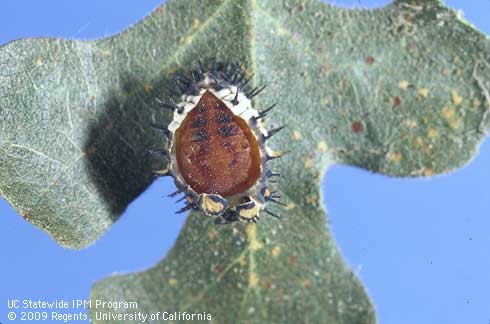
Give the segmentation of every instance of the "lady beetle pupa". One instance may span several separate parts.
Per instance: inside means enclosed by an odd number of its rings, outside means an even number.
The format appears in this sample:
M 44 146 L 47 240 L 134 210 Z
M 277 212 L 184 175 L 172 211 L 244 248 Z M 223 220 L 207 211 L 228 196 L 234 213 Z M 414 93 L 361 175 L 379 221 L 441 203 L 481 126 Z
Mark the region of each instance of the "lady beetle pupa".
M 260 112 L 253 108 L 251 99 L 262 91 L 266 86 L 248 89 L 247 85 L 251 78 L 246 78 L 246 73 L 236 64 L 232 64 L 228 67 L 218 67 L 214 61 L 209 70 L 204 72 L 200 65 L 189 77 L 177 74 L 174 78 L 182 93 L 178 104 L 161 102 L 162 107 L 173 110 L 173 120 L 163 132 L 168 138 L 168 146 L 166 151 L 152 151 L 166 157 L 169 161 L 168 175 L 172 175 L 178 190 L 170 196 L 185 193 L 186 206 L 177 212 L 184 212 L 191 209 L 202 211 L 205 215 L 216 217 L 216 223 L 223 224 L 239 221 L 258 222 L 261 210 L 279 219 L 278 215 L 265 208 L 266 203 L 273 202 L 280 204 L 279 197 L 268 188 L 267 181 L 280 175 L 270 170 L 268 162 L 282 155 L 266 147 L 266 141 L 284 127 L 268 130 L 262 128 L 261 119 L 265 117 L 274 105 Z

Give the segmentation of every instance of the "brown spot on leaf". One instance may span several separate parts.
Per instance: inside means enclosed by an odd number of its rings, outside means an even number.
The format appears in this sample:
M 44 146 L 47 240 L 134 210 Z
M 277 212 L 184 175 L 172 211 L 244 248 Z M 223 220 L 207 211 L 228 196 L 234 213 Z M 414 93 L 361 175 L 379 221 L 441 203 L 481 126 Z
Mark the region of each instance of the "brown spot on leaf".
M 360 121 L 354 121 L 351 126 L 352 131 L 355 133 L 360 133 L 364 131 L 364 124 Z
M 311 281 L 307 279 L 306 278 L 303 282 L 303 287 L 306 288 L 310 288 L 311 286 Z
M 395 107 L 399 106 L 401 104 L 401 100 L 399 96 L 395 96 L 397 97 L 392 98 L 392 105 Z
M 298 257 L 296 255 L 293 255 L 289 256 L 289 262 L 293 265 L 295 265 L 297 262 Z
M 219 273 L 223 272 L 223 268 L 218 265 L 214 266 L 212 271 L 216 273 Z
M 375 60 L 373 56 L 369 56 L 365 57 L 365 63 L 369 65 L 372 65 L 373 64 Z
M 208 232 L 208 236 L 210 240 L 214 240 L 217 236 L 218 232 L 213 228 Z

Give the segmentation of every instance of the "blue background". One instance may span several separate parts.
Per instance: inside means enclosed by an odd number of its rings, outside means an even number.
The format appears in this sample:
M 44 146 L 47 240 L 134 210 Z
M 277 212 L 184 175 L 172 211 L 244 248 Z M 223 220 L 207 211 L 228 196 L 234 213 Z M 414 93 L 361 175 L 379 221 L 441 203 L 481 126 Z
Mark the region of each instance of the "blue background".
M 328 172 L 323 183 L 325 196 L 334 235 L 347 261 L 361 278 L 374 301 L 380 324 L 397 323 L 490 323 L 490 196 L 488 186 L 490 182 L 490 145 L 488 141 L 481 146 L 481 153 L 470 165 L 448 176 L 440 176 L 430 179 L 393 179 L 349 167 L 337 166 Z M 142 270 L 158 262 L 174 242 L 186 216 L 172 214 L 177 208 L 165 195 L 172 191 L 172 183 L 167 178 L 155 182 L 147 191 L 131 204 L 121 219 L 95 244 L 81 251 L 73 251 L 60 247 L 48 235 L 32 226 L 17 215 L 5 201 L 0 201 L 0 322 L 7 323 L 7 299 L 16 298 L 46 299 L 87 299 L 92 283 L 115 272 L 126 272 Z M 95 0 L 73 1 L 2 0 L 0 6 L 0 44 L 24 37 L 47 36 L 90 39 L 111 35 L 138 21 L 159 4 L 160 0 L 119 1 L 113 0 Z M 490 2 L 483 0 L 461 1 L 446 1 L 451 6 L 464 9 L 466 18 L 486 33 L 490 33 Z M 337 1 L 330 2 L 348 6 L 380 6 L 391 1 Z

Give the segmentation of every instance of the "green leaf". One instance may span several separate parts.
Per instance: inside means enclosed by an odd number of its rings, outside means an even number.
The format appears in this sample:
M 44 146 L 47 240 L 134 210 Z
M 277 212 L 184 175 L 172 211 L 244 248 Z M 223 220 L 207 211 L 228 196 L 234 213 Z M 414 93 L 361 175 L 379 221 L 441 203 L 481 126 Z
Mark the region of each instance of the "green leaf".
M 273 210 L 284 215 L 281 221 L 264 215 L 258 225 L 235 224 L 218 228 L 202 215 L 191 213 L 175 245 L 162 262 L 145 272 L 108 278 L 94 285 L 91 300 L 138 301 L 140 312 L 207 312 L 218 323 L 281 323 L 286 322 L 375 323 L 373 306 L 357 278 L 343 261 L 328 230 L 318 185 L 325 171 L 335 161 L 394 176 L 426 176 L 448 172 L 469 162 L 489 127 L 489 44 L 486 38 L 439 1 L 399 1 L 380 10 L 345 10 L 311 0 L 172 1 L 123 33 L 104 39 L 88 42 L 47 39 L 26 39 L 0 47 L 0 193 L 26 218 L 52 235 L 62 245 L 79 248 L 93 242 L 117 219 L 131 201 L 149 185 L 154 177 L 151 169 L 165 168 L 147 155 L 147 148 L 158 146 L 161 141 L 148 126 L 154 122 L 166 126 L 172 116 L 158 108 L 155 99 L 167 96 L 164 87 L 171 87 L 170 78 L 173 71 L 188 71 L 195 60 L 242 61 L 255 76 L 252 83 L 269 85 L 253 103 L 259 110 L 277 101 L 278 106 L 266 122 L 269 127 L 287 124 L 289 129 L 271 140 L 270 147 L 292 151 L 273 165 L 284 177 L 278 187 L 289 206 Z M 127 309 L 112 310 L 92 307 L 91 314 L 95 323 L 118 323 L 117 319 L 102 320 L 97 316 L 135 311 Z

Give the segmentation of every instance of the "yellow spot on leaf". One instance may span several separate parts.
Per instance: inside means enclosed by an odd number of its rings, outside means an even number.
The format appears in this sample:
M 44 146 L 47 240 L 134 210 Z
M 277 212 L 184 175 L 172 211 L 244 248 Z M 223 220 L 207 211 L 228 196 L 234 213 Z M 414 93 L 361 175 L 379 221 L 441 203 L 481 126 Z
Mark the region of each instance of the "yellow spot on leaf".
M 302 138 L 300 137 L 302 137 L 300 132 L 296 130 L 294 132 L 293 130 L 292 136 L 291 136 L 293 140 L 298 140 Z
M 293 202 L 289 202 L 289 204 L 288 202 L 285 208 L 286 210 L 290 210 L 295 208 L 296 206 Z
M 431 168 L 427 168 L 423 170 L 423 175 L 427 177 L 433 176 L 434 174 L 434 170 Z
M 110 55 L 110 51 L 108 50 L 104 50 L 101 52 L 103 56 L 109 56 Z
M 194 19 L 192 23 L 192 27 L 195 29 L 199 28 L 199 27 L 201 24 L 200 20 L 196 18 L 197 19 Z
M 43 61 L 39 58 L 35 61 L 35 65 L 38 66 L 38 67 L 43 65 Z
M 398 152 L 389 152 L 386 157 L 389 161 L 397 163 L 401 160 L 401 154 Z
M 318 199 L 316 195 L 310 195 L 306 196 L 306 202 L 311 205 L 313 205 L 317 203 Z
M 439 134 L 438 130 L 434 128 L 430 128 L 428 131 L 428 137 L 431 138 L 436 138 L 440 135 Z
M 272 248 L 272 255 L 276 257 L 279 256 L 280 252 L 281 252 L 281 248 L 278 246 L 276 246 Z
M 249 284 L 252 288 L 253 287 L 257 286 L 260 280 L 260 279 L 256 272 L 252 272 L 249 277 Z
M 256 251 L 262 248 L 263 246 L 258 240 L 254 240 L 250 242 L 250 250 L 255 251 Z
M 191 36 L 185 36 L 187 37 L 183 37 L 178 40 L 179 44 L 181 45 L 185 45 L 191 42 L 192 38 Z
M 409 86 L 409 82 L 405 80 L 403 80 L 399 82 L 399 87 L 404 90 L 406 90 Z
M 328 148 L 326 142 L 324 141 L 322 141 L 318 143 L 317 146 L 318 151 L 319 151 L 323 153 L 325 153 L 326 152 Z
M 457 90 L 452 90 L 451 92 L 452 100 L 455 105 L 459 105 L 463 102 L 463 98 L 458 94 Z
M 429 89 L 425 88 L 422 88 L 418 91 L 419 93 L 422 98 L 426 98 L 427 97 L 429 93 Z
M 242 266 L 246 265 L 246 260 L 244 256 L 242 256 L 244 255 L 240 256 L 239 260 L 239 264 Z
M 214 240 L 217 236 L 218 233 L 217 232 L 214 228 L 210 228 L 212 229 L 208 231 L 208 236 L 210 240 Z
M 321 102 L 323 106 L 328 106 L 329 102 L 329 98 L 325 97 Z
M 303 287 L 306 288 L 310 288 L 311 286 L 311 281 L 307 279 L 306 278 L 303 282 Z
M 425 142 L 424 141 L 421 137 L 418 137 L 414 139 L 413 143 L 418 146 L 422 147 L 422 148 L 425 153 L 429 152 L 430 148 L 430 145 Z
M 449 126 L 453 129 L 459 128 L 462 124 L 463 122 L 462 118 L 455 118 L 457 119 L 453 119 L 449 122 Z
M 419 146 L 423 146 L 424 142 L 422 138 L 420 137 L 416 137 L 413 142 L 414 142 L 414 144 Z
M 177 284 L 177 280 L 174 278 L 170 278 L 172 279 L 169 279 L 168 283 L 172 286 L 176 286 Z
M 442 111 L 442 113 L 444 117 L 445 118 L 449 120 L 450 119 L 453 117 L 454 117 L 454 109 L 453 109 L 449 107 L 444 107 Z
M 150 94 L 152 92 L 153 88 L 154 87 L 150 84 L 148 83 L 144 85 L 144 89 L 146 93 Z
M 280 27 L 277 29 L 277 34 L 281 36 L 282 36 L 287 34 L 287 32 L 284 28 Z
M 249 224 L 246 228 L 246 232 L 248 237 L 249 245 L 251 251 L 256 251 L 262 248 L 264 246 L 257 240 L 256 235 L 256 226 L 253 224 Z
M 246 227 L 246 233 L 248 237 L 251 237 L 256 235 L 256 229 L 254 225 L 252 224 L 248 224 Z
M 480 102 L 478 99 L 473 99 L 472 102 L 472 108 L 476 108 L 480 106 L 481 103 Z
M 311 169 L 313 166 L 313 160 L 311 158 L 307 158 L 304 163 L 304 168 L 307 169 Z
M 417 122 L 415 120 L 409 119 L 405 121 L 405 125 L 409 128 L 413 128 L 417 127 Z

